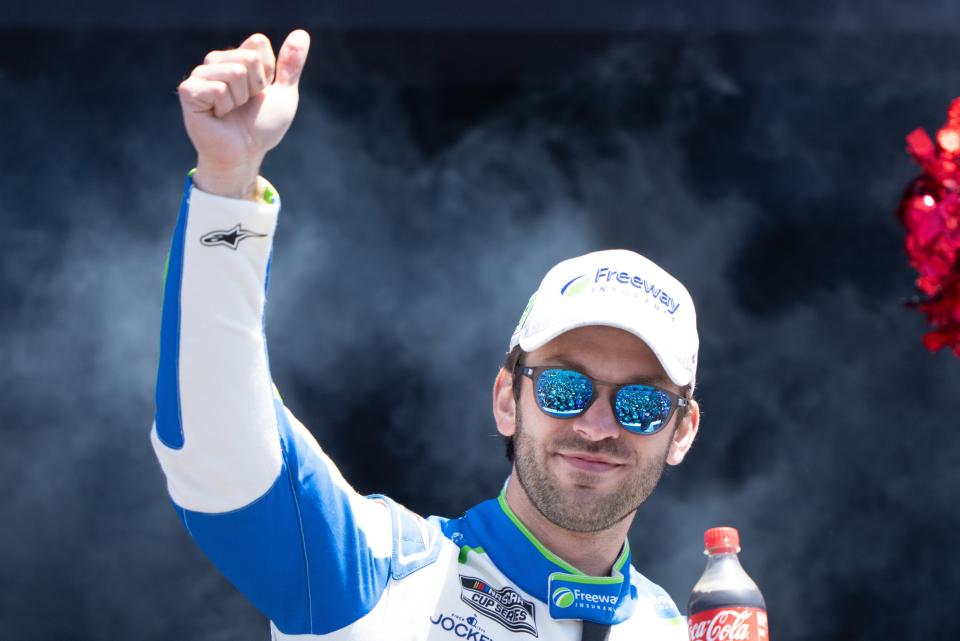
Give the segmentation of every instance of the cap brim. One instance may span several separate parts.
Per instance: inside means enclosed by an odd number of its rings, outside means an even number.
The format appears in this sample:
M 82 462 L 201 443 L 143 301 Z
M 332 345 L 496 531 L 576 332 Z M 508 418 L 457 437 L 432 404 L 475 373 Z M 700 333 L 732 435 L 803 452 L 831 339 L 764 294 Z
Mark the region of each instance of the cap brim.
M 518 343 L 524 351 L 531 352 L 543 346 L 560 335 L 567 332 L 580 327 L 599 326 L 611 327 L 623 330 L 637 337 L 647 345 L 657 358 L 665 372 L 672 382 L 680 387 L 688 386 L 692 380 L 691 372 L 684 368 L 676 357 L 657 347 L 658 342 L 654 331 L 650 330 L 644 331 L 613 320 L 605 319 L 592 319 L 559 324 L 529 335 L 521 336 Z

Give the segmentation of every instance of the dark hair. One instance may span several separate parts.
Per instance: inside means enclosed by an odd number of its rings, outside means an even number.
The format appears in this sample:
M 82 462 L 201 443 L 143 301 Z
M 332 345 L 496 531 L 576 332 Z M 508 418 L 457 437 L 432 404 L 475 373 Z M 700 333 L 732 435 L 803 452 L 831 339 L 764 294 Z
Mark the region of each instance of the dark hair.
M 512 389 L 515 402 L 518 405 L 522 387 L 523 377 L 514 375 L 515 370 L 526 352 L 518 345 L 506 354 L 501 368 L 512 375 Z M 514 436 L 505 436 L 504 441 L 506 458 L 512 465 L 515 455 Z M 680 388 L 679 395 L 684 398 L 692 401 L 692 384 Z M 689 404 L 677 409 L 676 423 L 678 423 L 684 419 L 689 409 Z
M 515 404 L 519 404 L 519 399 L 522 387 L 522 377 L 514 375 L 515 370 L 521 359 L 525 353 L 519 345 L 507 353 L 501 367 L 512 375 L 512 388 Z M 504 436 L 505 453 L 506 457 L 511 464 L 514 462 L 515 450 L 513 436 Z

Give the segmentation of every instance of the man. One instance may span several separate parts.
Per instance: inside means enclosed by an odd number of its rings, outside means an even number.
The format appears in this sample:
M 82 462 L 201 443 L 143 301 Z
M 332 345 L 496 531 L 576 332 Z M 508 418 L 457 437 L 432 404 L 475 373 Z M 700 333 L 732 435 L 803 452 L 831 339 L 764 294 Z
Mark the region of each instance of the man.
M 499 497 L 480 504 L 456 519 L 422 518 L 383 496 L 361 497 L 348 485 L 314 439 L 283 404 L 270 379 L 262 324 L 273 233 L 279 209 L 278 196 L 257 173 L 266 152 L 280 142 L 297 109 L 297 83 L 309 49 L 309 35 L 297 30 L 287 37 L 276 59 L 265 35 L 253 34 L 238 49 L 212 52 L 179 87 L 186 129 L 198 152 L 197 168 L 187 184 L 170 255 L 164 292 L 156 420 L 151 440 L 168 480 L 169 493 L 186 527 L 218 567 L 270 619 L 273 638 L 400 639 L 686 639 L 684 621 L 665 592 L 631 568 L 627 532 L 636 509 L 655 487 L 665 463 L 680 464 L 698 431 L 699 409 L 691 397 L 698 345 L 693 304 L 682 285 L 644 257 L 622 250 L 599 252 L 562 262 L 549 272 L 528 305 L 511 340 L 511 351 L 493 386 L 493 410 L 498 430 L 506 437 L 513 470 Z

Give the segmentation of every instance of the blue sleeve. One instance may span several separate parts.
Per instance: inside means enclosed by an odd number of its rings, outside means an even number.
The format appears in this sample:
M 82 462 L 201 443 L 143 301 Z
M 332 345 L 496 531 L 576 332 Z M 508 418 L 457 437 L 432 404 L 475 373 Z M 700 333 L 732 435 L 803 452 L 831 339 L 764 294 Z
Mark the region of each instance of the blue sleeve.
M 271 248 L 280 202 L 260 203 L 217 197 L 195 189 L 188 178 L 168 264 L 162 314 L 160 362 L 157 385 L 157 413 L 151 439 L 166 476 L 169 493 L 186 528 L 224 575 L 286 634 L 327 633 L 350 624 L 371 611 L 390 582 L 435 560 L 440 540 L 436 527 L 384 497 L 361 497 L 344 480 L 334 464 L 275 394 L 270 376 L 263 327 Z

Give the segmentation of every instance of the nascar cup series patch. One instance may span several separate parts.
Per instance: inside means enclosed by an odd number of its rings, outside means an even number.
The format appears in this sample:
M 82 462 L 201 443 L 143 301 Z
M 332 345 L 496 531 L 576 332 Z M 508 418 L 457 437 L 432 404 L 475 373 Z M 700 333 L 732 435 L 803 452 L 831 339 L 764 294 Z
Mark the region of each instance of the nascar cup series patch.
M 534 602 L 523 599 L 519 593 L 511 587 L 495 588 L 485 581 L 477 578 L 460 575 L 461 585 L 461 599 L 478 612 L 493 619 L 509 630 L 516 632 L 525 632 L 538 637 L 535 616 Z

